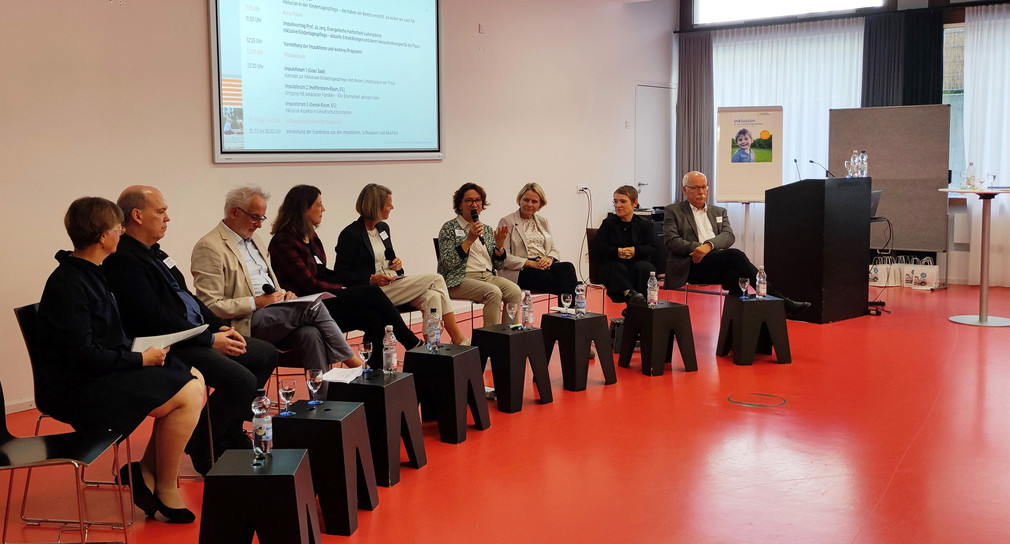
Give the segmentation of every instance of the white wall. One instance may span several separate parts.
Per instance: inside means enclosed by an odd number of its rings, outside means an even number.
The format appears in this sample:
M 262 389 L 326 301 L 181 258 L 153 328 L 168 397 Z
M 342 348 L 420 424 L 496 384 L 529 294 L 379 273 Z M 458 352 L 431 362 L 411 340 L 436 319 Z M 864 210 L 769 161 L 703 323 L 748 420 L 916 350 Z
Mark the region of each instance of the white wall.
M 564 258 L 576 261 L 585 222 L 586 199 L 575 195 L 575 184 L 587 184 L 596 195 L 592 223 L 599 223 L 608 208 L 613 187 L 634 181 L 633 123 L 636 81 L 670 82 L 672 29 L 678 0 L 659 0 L 627 4 L 611 0 L 442 0 L 444 136 L 446 160 L 428 163 L 254 165 L 214 165 L 211 160 L 211 112 L 207 2 L 203 0 L 144 1 L 138 0 L 51 0 L 43 2 L 5 2 L 0 19 L 0 150 L 3 196 L 0 206 L 0 258 L 4 264 L 0 295 L 9 310 L 0 311 L 0 341 L 7 347 L 0 373 L 9 408 L 25 408 L 33 397 L 27 355 L 11 308 L 38 301 L 57 249 L 70 247 L 61 222 L 68 203 L 80 195 L 99 195 L 115 200 L 122 188 L 138 182 L 158 186 L 167 195 L 172 223 L 162 246 L 187 270 L 191 246 L 220 219 L 224 192 L 241 183 L 259 183 L 274 195 L 268 215 L 273 216 L 285 191 L 296 182 L 320 186 L 328 209 L 319 232 L 331 256 L 338 230 L 354 219 L 353 201 L 362 184 L 378 181 L 393 188 L 396 208 L 390 221 L 398 252 L 409 270 L 435 270 L 430 239 L 451 215 L 450 193 L 464 181 L 475 181 L 487 188 L 492 206 L 484 215 L 488 222 L 512 211 L 517 188 L 529 179 L 541 182 L 551 201 L 544 213 L 551 221 Z M 479 23 L 487 27 L 486 35 L 477 33 Z

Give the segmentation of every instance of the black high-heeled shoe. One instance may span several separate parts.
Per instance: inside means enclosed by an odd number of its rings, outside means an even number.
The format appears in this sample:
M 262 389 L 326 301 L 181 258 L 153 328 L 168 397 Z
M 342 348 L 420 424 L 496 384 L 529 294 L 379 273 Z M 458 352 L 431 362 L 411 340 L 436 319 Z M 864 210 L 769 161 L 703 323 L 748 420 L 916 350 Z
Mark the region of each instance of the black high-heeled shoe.
M 186 508 L 171 508 L 167 506 L 156 496 L 153 497 L 156 502 L 157 512 L 164 516 L 168 523 L 176 523 L 181 524 L 194 522 L 196 518 L 195 514 L 190 510 Z
M 146 485 L 139 462 L 135 462 L 122 466 L 119 473 L 121 484 L 126 484 L 130 481 L 129 476 L 132 471 L 132 497 L 134 504 L 138 507 L 148 516 L 153 516 L 157 509 L 157 500 L 153 493 Z

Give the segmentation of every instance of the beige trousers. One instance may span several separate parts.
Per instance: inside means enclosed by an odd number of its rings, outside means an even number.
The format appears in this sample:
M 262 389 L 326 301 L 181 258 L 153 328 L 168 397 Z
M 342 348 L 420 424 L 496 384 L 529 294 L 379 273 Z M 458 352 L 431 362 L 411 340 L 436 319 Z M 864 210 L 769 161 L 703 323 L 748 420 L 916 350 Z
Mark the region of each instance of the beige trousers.
M 481 273 L 467 272 L 465 277 L 459 285 L 448 289 L 449 295 L 453 298 L 470 300 L 484 304 L 483 321 L 485 326 L 498 324 L 507 319 L 507 314 L 501 302 L 520 304 L 521 298 L 521 290 L 516 284 L 509 280 L 486 272 Z M 518 310 L 515 319 L 521 319 Z

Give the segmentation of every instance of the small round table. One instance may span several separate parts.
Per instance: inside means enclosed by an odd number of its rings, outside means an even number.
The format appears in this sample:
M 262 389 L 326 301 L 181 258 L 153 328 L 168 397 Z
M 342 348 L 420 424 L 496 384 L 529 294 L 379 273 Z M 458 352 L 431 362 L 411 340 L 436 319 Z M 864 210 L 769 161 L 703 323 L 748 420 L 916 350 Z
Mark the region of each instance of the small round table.
M 1010 326 L 1010 319 L 1002 317 L 992 317 L 988 315 L 989 265 L 990 245 L 991 205 L 993 198 L 999 193 L 1010 193 L 1010 189 L 954 189 L 944 188 L 939 192 L 954 193 L 975 194 L 980 198 L 982 205 L 981 250 L 980 277 L 980 293 L 979 312 L 977 316 L 973 314 L 951 316 L 949 320 L 956 323 L 976 326 L 993 327 L 1001 327 Z

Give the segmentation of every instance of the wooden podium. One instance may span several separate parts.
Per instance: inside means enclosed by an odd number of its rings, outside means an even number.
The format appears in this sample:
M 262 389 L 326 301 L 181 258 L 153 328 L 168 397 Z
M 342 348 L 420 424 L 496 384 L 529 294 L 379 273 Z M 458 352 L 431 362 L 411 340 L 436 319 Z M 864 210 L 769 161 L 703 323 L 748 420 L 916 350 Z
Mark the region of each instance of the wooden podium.
M 765 191 L 765 267 L 771 285 L 794 300 L 811 302 L 811 307 L 793 318 L 814 323 L 826 323 L 867 315 L 871 178 L 836 178 L 831 179 L 807 179 Z

